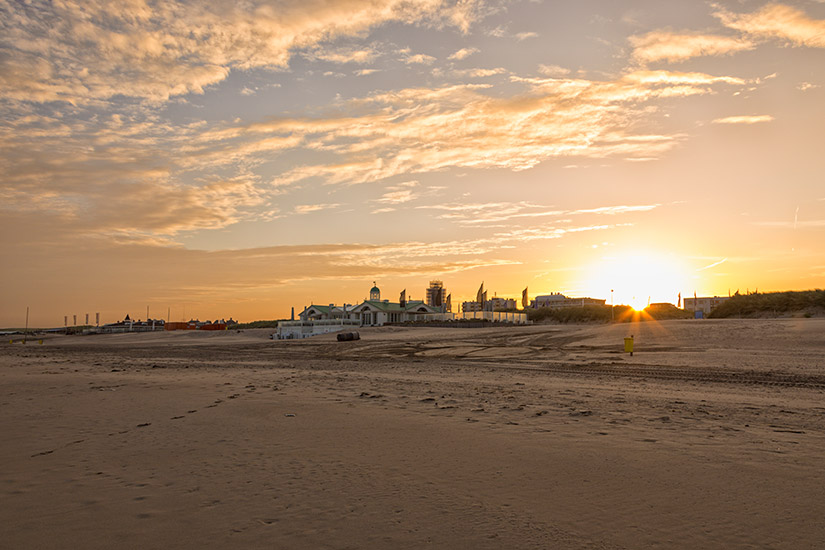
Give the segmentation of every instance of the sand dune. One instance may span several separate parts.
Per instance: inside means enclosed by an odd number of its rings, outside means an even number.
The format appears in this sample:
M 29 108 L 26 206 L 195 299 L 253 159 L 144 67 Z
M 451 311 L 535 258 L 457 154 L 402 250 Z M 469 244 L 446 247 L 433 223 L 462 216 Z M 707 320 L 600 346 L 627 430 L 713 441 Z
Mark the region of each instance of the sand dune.
M 0 509 L 0 538 L 8 548 L 210 547 L 330 548 L 821 548 L 825 539 L 823 458 L 825 447 L 825 320 L 688 321 L 608 326 L 538 326 L 486 329 L 383 328 L 362 330 L 360 341 L 339 343 L 332 334 L 302 341 L 270 341 L 268 331 L 137 334 L 47 338 L 43 345 L 0 345 L 3 505 Z M 622 353 L 622 338 L 635 335 L 635 356 Z

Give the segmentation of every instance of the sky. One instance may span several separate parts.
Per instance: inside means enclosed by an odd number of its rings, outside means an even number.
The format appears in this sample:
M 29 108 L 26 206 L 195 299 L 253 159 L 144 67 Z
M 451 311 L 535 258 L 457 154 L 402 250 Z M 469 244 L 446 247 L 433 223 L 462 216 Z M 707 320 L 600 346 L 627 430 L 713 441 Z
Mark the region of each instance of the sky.
M 482 280 L 489 296 L 516 297 L 556 292 L 629 304 L 735 292 L 823 288 L 825 275 L 825 2 L 701 1 L 308 0 L 183 2 L 66 0 L 0 1 L 0 326 L 22 326 L 28 306 L 32 326 L 62 326 L 64 317 L 100 312 L 102 323 L 132 317 L 194 318 L 278 319 L 311 304 L 360 303 L 376 280 L 384 299 L 423 299 L 430 279 L 442 280 L 454 303 L 473 299 Z

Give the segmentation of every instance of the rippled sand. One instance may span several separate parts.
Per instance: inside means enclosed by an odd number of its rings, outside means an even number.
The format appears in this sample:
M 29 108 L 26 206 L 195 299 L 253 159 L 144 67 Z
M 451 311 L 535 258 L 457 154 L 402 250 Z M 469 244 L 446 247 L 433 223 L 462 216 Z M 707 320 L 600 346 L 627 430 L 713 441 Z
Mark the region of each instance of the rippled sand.
M 825 539 L 825 319 L 688 321 L 606 326 L 548 326 L 459 329 L 386 328 L 362 330 L 360 341 L 337 343 L 334 334 L 303 341 L 271 341 L 268 331 L 138 334 L 49 338 L 42 344 L 0 344 L 1 473 L 0 539 L 7 548 L 219 547 L 328 548 L 821 548 Z M 635 335 L 635 356 L 622 353 L 623 337 Z

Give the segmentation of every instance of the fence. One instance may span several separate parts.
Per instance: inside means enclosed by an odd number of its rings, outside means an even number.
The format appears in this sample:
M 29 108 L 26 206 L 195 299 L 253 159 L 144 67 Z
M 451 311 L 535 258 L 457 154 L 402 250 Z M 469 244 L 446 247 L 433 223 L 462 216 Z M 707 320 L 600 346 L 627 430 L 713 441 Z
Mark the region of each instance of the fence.
M 493 322 L 503 322 L 517 324 L 528 324 L 526 313 L 512 312 L 501 312 L 479 311 L 473 312 L 465 312 L 457 319 L 470 320 L 479 320 Z
M 348 319 L 332 319 L 328 320 L 304 321 L 283 321 L 279 322 L 277 331 L 278 339 L 300 339 L 322 334 L 342 331 L 345 328 L 356 328 L 360 327 L 360 321 Z

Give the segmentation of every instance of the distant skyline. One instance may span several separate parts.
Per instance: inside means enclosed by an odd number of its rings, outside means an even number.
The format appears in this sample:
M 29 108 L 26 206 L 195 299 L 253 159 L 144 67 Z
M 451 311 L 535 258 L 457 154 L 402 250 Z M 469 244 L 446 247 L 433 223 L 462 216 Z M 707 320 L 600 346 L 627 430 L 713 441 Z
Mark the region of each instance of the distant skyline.
M 185 316 L 250 320 L 289 317 L 291 307 L 362 300 L 375 280 L 392 301 L 402 289 L 421 300 L 430 279 L 442 279 L 455 304 L 474 299 L 480 281 L 492 292 L 519 300 L 525 285 L 532 296 L 553 292 L 609 299 L 613 288 L 615 304 L 654 301 L 758 289 L 762 291 L 825 288 L 825 2 L 535 1 L 378 0 L 186 3 L 133 0 L 121 2 L 0 2 L 0 326 L 20 326 L 30 305 L 34 326 L 61 326 L 65 315 L 101 312 L 101 322 L 171 310 L 173 321 Z

